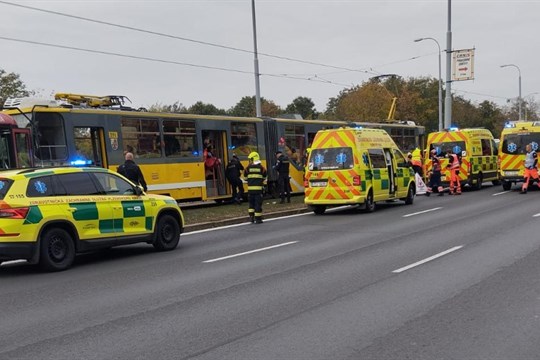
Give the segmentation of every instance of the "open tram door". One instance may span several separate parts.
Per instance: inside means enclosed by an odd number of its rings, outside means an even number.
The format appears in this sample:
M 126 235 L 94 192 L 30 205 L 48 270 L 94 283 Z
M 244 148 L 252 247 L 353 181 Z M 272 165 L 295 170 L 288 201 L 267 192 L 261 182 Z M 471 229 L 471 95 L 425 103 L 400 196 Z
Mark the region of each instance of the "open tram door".
M 203 152 L 204 170 L 206 193 L 207 199 L 215 199 L 217 202 L 227 198 L 231 192 L 230 191 L 225 178 L 225 162 L 228 158 L 226 132 L 221 130 L 202 130 L 203 146 Z
M 73 127 L 73 136 L 76 155 L 71 161 L 91 161 L 91 164 L 97 166 L 107 168 L 108 164 L 106 153 L 104 130 L 102 127 Z M 113 150 L 118 149 L 118 134 L 115 132 L 109 132 L 108 136 Z
M 11 116 L 4 114 L 0 114 L 0 169 L 23 168 L 33 167 L 33 158 L 32 154 L 30 129 L 24 128 L 18 128 L 16 122 Z

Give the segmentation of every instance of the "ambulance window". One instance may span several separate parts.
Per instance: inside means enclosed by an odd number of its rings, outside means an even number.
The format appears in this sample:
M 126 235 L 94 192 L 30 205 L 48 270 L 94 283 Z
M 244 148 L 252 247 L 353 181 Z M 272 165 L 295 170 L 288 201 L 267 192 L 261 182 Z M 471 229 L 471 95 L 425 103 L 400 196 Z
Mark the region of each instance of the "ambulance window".
M 481 139 L 482 153 L 483 156 L 491 156 L 491 143 L 489 139 Z
M 491 142 L 492 147 L 493 151 L 493 155 L 498 155 L 498 146 L 495 140 L 492 139 Z
M 131 195 L 135 193 L 133 186 L 126 181 L 116 176 L 110 174 L 104 173 L 94 173 L 98 182 L 101 186 L 107 195 L 123 195 L 127 194 Z
M 387 167 L 384 153 L 382 149 L 370 149 L 368 150 L 370 161 L 371 159 L 372 168 L 385 168 Z
M 309 165 L 310 169 L 315 170 L 328 170 L 351 169 L 354 165 L 354 159 L 352 153 L 352 149 L 349 147 L 342 147 L 338 148 L 334 148 L 314 149 L 311 151 Z
M 395 160 L 396 159 L 397 166 L 400 167 L 408 167 L 407 162 L 404 157 L 402 153 L 399 150 L 395 149 L 393 151 L 394 155 Z
M 66 195 L 98 195 L 103 194 L 96 187 L 90 176 L 90 174 L 82 172 L 80 173 L 72 173 L 59 175 L 57 176 L 59 181 L 66 190 Z
M 0 200 L 4 198 L 11 185 L 13 182 L 13 180 L 5 179 L 0 179 Z
M 26 195 L 29 197 L 41 197 L 54 196 L 54 193 L 52 183 L 51 176 L 47 176 L 45 177 L 39 177 L 31 179 L 29 181 Z

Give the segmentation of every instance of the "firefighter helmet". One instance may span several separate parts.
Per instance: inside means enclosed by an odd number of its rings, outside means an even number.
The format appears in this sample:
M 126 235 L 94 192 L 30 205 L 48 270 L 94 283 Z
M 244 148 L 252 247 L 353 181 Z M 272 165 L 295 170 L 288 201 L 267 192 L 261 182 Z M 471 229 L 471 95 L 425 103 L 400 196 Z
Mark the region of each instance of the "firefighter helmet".
M 254 161 L 256 161 L 260 160 L 259 154 L 256 152 L 252 152 L 248 155 L 248 159 Z

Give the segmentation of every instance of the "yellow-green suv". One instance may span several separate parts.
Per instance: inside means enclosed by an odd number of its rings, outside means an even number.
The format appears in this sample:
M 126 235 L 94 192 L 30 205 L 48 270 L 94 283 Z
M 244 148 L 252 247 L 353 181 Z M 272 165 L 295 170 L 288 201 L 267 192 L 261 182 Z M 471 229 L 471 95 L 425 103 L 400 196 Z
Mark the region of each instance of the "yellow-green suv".
M 168 251 L 176 248 L 184 225 L 183 215 L 176 201 L 170 197 L 143 193 L 142 189 L 117 173 L 101 168 L 58 167 L 58 168 L 24 169 L 0 171 L 0 262 L 17 259 L 25 259 L 32 263 L 39 263 L 45 270 L 56 271 L 65 270 L 71 266 L 76 254 L 96 249 L 143 242 L 151 244 L 159 251 Z

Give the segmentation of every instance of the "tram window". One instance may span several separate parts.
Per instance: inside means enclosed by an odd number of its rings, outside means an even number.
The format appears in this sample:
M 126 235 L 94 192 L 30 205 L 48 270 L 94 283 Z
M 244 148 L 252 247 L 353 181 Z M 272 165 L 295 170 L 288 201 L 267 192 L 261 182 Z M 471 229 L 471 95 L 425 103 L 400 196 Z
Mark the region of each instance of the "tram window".
M 197 149 L 196 142 L 195 121 L 177 120 L 163 120 L 163 139 L 164 141 L 163 146 L 166 157 L 192 157 L 197 156 L 193 149 Z
M 56 113 L 36 113 L 36 120 L 38 125 L 39 143 L 39 148 L 35 155 L 41 160 L 63 160 L 67 159 L 67 151 L 65 131 L 62 117 Z
M 257 136 L 255 123 L 233 122 L 231 124 L 231 144 L 235 153 L 239 156 L 243 156 L 247 157 L 250 153 L 258 151 L 257 144 Z
M 132 149 L 136 157 L 145 158 L 154 158 L 161 157 L 159 134 L 158 119 L 121 118 L 122 143 L 123 149 Z
M 285 149 L 289 158 L 297 163 L 302 163 L 302 157 L 305 151 L 306 146 L 305 141 L 305 129 L 303 125 L 287 124 L 289 125 L 285 125 L 285 132 L 284 136 L 286 149 Z

